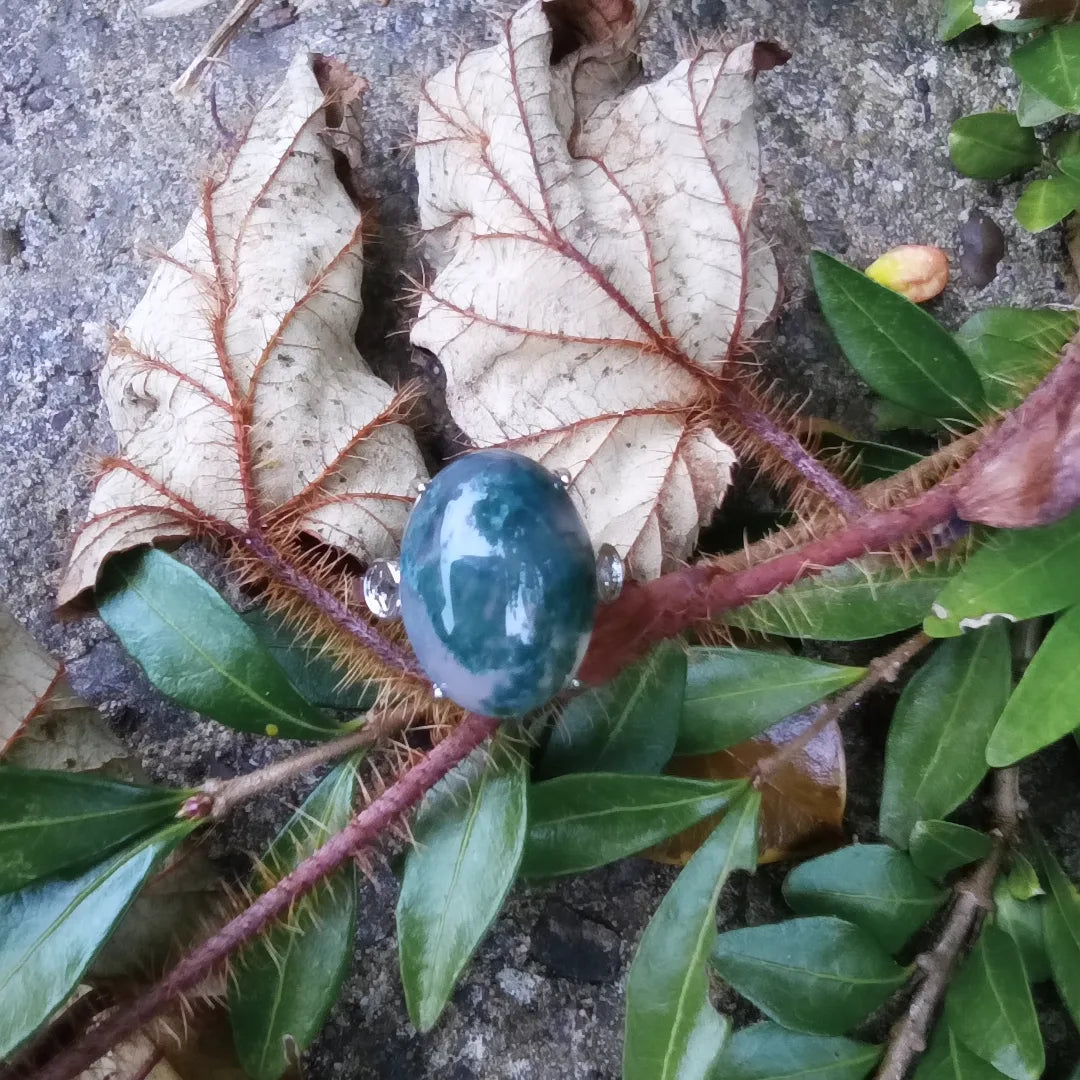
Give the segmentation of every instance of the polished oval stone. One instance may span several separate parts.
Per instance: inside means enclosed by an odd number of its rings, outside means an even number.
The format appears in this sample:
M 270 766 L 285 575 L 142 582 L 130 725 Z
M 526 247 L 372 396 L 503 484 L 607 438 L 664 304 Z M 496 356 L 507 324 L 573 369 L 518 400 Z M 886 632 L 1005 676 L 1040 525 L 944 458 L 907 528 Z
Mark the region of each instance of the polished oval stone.
M 472 711 L 495 717 L 520 716 L 545 703 L 562 688 L 584 654 L 592 627 L 597 600 L 594 556 L 588 534 L 570 496 L 551 473 L 528 458 L 500 449 L 474 452 L 453 462 L 433 478 L 411 513 L 403 536 L 400 564 L 400 606 L 405 628 L 418 660 L 428 677 L 451 700 Z

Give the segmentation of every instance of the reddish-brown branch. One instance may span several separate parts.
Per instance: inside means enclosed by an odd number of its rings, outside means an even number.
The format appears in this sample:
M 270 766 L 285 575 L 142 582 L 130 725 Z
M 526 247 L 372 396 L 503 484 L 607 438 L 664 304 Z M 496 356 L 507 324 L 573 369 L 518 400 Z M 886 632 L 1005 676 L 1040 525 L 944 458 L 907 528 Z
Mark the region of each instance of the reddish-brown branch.
M 809 574 L 873 552 L 886 552 L 894 545 L 924 534 L 955 517 L 956 496 L 953 484 L 945 483 L 896 508 L 866 513 L 840 531 L 769 560 L 726 575 L 707 565 L 690 566 L 643 585 L 628 586 L 620 600 L 601 611 L 580 676 L 586 684 L 595 685 L 610 680 L 622 667 L 643 655 L 651 646 L 721 612 L 749 602 L 795 582 Z
M 284 915 L 295 902 L 360 851 L 374 843 L 381 833 L 417 804 L 434 785 L 494 733 L 499 721 L 469 713 L 457 728 L 339 832 L 287 876 L 256 899 L 253 904 L 190 953 L 149 991 L 118 1009 L 83 1038 L 42 1069 L 36 1080 L 73 1080 L 111 1048 L 188 993 L 239 948 L 265 930 L 270 923 Z

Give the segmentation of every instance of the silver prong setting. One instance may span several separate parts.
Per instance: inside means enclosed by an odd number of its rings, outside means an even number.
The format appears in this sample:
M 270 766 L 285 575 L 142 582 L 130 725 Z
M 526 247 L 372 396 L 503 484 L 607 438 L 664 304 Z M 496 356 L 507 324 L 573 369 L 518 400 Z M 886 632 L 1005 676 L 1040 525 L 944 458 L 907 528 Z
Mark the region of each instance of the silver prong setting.
M 569 470 L 564 468 L 555 470 L 553 474 L 556 487 L 564 491 L 568 489 L 572 483 L 573 477 Z
M 400 618 L 400 563 L 396 560 L 377 560 L 370 565 L 363 578 L 363 597 L 368 610 L 381 621 Z
M 597 596 L 601 603 L 610 604 L 621 594 L 626 578 L 626 563 L 612 544 L 603 543 L 599 548 L 596 559 L 596 572 Z

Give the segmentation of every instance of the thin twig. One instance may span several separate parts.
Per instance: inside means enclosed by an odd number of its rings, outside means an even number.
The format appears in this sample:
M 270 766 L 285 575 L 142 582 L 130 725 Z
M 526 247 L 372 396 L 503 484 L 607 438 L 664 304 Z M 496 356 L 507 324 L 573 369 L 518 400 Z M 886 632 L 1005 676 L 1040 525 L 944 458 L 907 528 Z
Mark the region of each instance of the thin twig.
M 284 878 L 259 896 L 251 905 L 191 952 L 155 985 L 139 997 L 122 1006 L 42 1069 L 36 1080 L 73 1080 L 116 1044 L 154 1018 L 224 962 L 226 958 L 284 914 L 299 899 L 323 879 L 377 839 L 381 833 L 421 800 L 425 793 L 496 731 L 498 720 L 470 713 L 448 736 L 321 847 Z
M 183 73 L 170 88 L 173 94 L 179 96 L 189 92 L 195 88 L 209 65 L 216 60 L 236 35 L 262 0 L 239 0 L 230 11 Z
M 755 786 L 761 787 L 780 768 L 794 757 L 832 722 L 839 719 L 868 693 L 884 682 L 894 682 L 908 663 L 933 640 L 920 631 L 883 656 L 870 661 L 866 675 L 858 682 L 835 697 L 821 709 L 816 719 L 796 738 L 786 743 L 775 753 L 760 761 L 755 771 L 753 779 Z
M 325 763 L 336 760 L 358 750 L 374 745 L 410 721 L 415 711 L 399 706 L 369 714 L 362 728 L 336 739 L 323 743 L 241 776 L 225 780 L 208 780 L 185 802 L 177 816 L 193 820 L 211 819 L 220 820 L 239 804 L 272 789 Z
M 950 914 L 934 946 L 916 960 L 921 981 L 904 1014 L 893 1028 L 885 1055 L 875 1080 L 902 1080 L 927 1046 L 930 1033 L 953 975 L 961 958 L 974 941 L 985 915 L 993 909 L 993 886 L 1019 828 L 1020 805 L 1017 768 L 1012 767 L 994 772 L 993 845 L 989 854 L 957 888 Z

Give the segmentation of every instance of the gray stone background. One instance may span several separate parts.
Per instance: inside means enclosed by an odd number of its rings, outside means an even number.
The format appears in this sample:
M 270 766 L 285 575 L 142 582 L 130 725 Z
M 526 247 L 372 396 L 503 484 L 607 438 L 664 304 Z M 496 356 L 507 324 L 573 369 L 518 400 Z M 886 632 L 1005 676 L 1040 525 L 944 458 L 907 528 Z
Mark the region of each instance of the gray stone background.
M 74 525 L 82 516 L 95 454 L 110 443 L 95 384 L 106 328 L 121 323 L 150 276 L 140 248 L 171 245 L 190 212 L 195 184 L 222 148 L 205 89 L 179 101 L 166 90 L 224 13 L 222 2 L 192 17 L 163 22 L 143 20 L 130 0 L 21 0 L 0 12 L 0 595 L 45 643 L 68 661 L 74 683 L 108 718 L 159 780 L 177 782 L 246 770 L 266 760 L 267 746 L 161 704 L 96 619 L 61 625 L 51 617 L 53 593 Z M 774 238 L 788 297 L 775 337 L 761 348 L 761 359 L 813 412 L 865 425 L 869 397 L 844 369 L 807 294 L 807 252 L 818 245 L 861 266 L 896 242 L 936 243 L 955 253 L 959 225 L 974 208 L 990 214 L 1006 232 L 1007 252 L 995 282 L 979 291 L 958 277 L 935 312 L 950 326 L 984 305 L 1067 302 L 1072 294 L 1059 232 L 1032 237 L 1013 226 L 1011 212 L 1019 187 L 964 180 L 947 163 L 946 130 L 957 115 L 1010 104 L 1016 94 L 1002 42 L 980 31 L 949 47 L 935 41 L 938 0 L 656 0 L 644 31 L 644 58 L 650 74 L 666 70 L 685 43 L 700 37 L 771 37 L 793 52 L 790 64 L 759 79 L 766 234 Z M 619 1075 L 622 987 L 634 943 L 672 875 L 668 869 L 634 860 L 557 886 L 518 891 L 482 948 L 438 1031 L 421 1038 L 409 1027 L 396 974 L 392 879 L 384 869 L 364 892 L 353 973 L 307 1068 L 310 1077 L 553 1080 L 612 1080 Z M 268 0 L 263 16 L 242 33 L 216 76 L 216 95 L 224 126 L 235 128 L 278 79 L 295 50 L 304 47 L 335 54 L 370 80 L 366 148 L 370 187 L 378 199 L 381 238 L 372 248 L 362 346 L 373 364 L 390 378 L 409 369 L 403 338 L 385 335 L 402 324 L 401 273 L 415 266 L 409 240 L 415 188 L 406 152 L 418 78 L 449 61 L 462 45 L 487 41 L 492 11 L 466 0 L 321 0 L 281 27 Z M 1077 873 L 1076 747 L 1037 759 L 1025 774 L 1025 788 Z M 881 700 L 872 701 L 848 724 L 851 833 L 870 837 L 881 759 Z M 776 873 L 762 873 L 726 899 L 721 922 L 728 926 L 777 919 Z M 217 851 L 255 851 L 284 813 L 285 796 L 246 809 Z M 1069 1026 L 1044 994 L 1051 1077 L 1064 1075 L 1080 1049 Z

